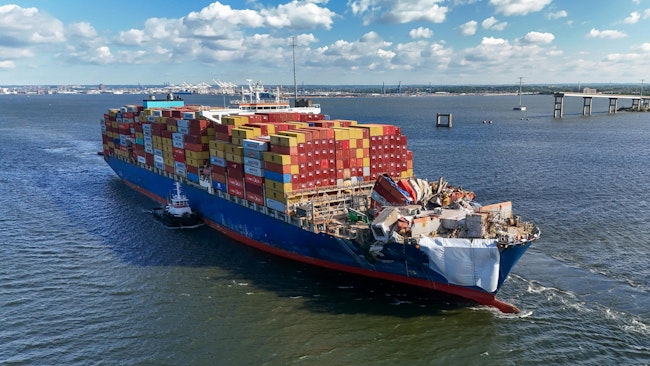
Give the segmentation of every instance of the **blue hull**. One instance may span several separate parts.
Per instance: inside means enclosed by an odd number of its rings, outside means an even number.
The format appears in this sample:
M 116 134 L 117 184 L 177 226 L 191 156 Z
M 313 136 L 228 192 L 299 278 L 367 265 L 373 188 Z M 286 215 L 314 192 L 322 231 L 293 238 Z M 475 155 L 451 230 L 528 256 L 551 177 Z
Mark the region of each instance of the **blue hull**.
M 224 198 L 193 185 L 184 185 L 183 190 L 190 202 L 190 206 L 203 217 L 207 224 L 235 240 L 267 252 L 301 262 L 350 273 L 402 283 L 444 292 L 463 297 L 485 305 L 494 306 L 505 312 L 518 312 L 517 308 L 496 299 L 494 293 L 489 293 L 478 287 L 466 287 L 449 284 L 446 279 L 430 268 L 428 257 L 413 245 L 390 244 L 384 252 L 388 254 L 390 261 L 374 261 L 366 256 L 359 245 L 349 240 L 323 233 L 312 232 Z M 173 179 L 113 157 L 105 157 L 107 162 L 120 178 L 133 188 L 154 199 L 163 202 L 174 183 Z M 497 288 L 500 288 L 513 267 L 530 246 L 530 242 L 525 245 L 512 246 L 501 251 L 500 266 L 500 274 Z

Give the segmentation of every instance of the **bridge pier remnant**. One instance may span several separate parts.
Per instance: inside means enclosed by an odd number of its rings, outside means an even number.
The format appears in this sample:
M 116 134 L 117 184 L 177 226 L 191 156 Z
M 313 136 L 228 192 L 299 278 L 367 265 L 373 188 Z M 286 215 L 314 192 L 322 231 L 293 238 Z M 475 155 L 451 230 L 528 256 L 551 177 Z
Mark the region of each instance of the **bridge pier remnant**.
M 608 114 L 614 114 L 616 113 L 618 108 L 617 107 L 618 98 L 609 98 L 609 101 Z
M 437 127 L 446 127 L 451 128 L 452 126 L 452 114 L 450 113 L 437 113 L 436 126 Z M 442 123 L 442 117 L 446 117 L 446 122 Z
M 564 98 L 564 94 L 560 93 L 557 93 L 553 96 L 555 97 L 554 106 L 554 112 L 553 117 L 554 119 L 558 119 L 563 117 L 563 111 L 564 103 L 563 105 Z
M 583 110 L 582 115 L 584 116 L 588 115 L 591 116 L 592 112 L 592 97 L 583 97 Z

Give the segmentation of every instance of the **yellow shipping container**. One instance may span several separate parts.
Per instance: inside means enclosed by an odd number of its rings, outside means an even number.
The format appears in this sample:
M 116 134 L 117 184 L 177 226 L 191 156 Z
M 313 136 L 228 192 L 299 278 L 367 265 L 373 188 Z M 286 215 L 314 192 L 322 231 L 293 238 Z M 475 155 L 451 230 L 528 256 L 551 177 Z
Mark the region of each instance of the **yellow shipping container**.
M 226 149 L 229 144 L 228 142 L 217 140 L 212 140 L 210 141 L 209 142 L 209 147 L 212 149 L 214 149 L 222 151 L 226 151 Z
M 370 158 L 368 157 L 364 157 L 363 160 L 363 167 L 370 167 Z
M 202 136 L 201 137 L 201 143 L 203 144 L 207 144 L 211 141 L 215 139 L 214 138 L 212 135 L 204 135 Z
M 242 127 L 233 128 L 232 130 L 232 134 L 233 138 L 235 137 L 243 139 L 252 138 L 259 136 L 262 134 L 260 128 L 248 126 L 240 126 Z
M 295 137 L 277 134 L 272 134 L 274 135 L 270 135 L 270 140 L 271 144 L 283 146 L 288 147 L 297 147 L 298 142 L 296 138 Z
M 363 139 L 362 140 L 362 145 L 361 147 L 365 149 L 368 149 L 370 146 L 370 140 L 369 138 L 365 138 Z
M 210 155 L 210 151 L 200 151 L 200 152 L 189 150 L 185 150 L 185 154 L 186 158 L 197 159 L 209 159 Z
M 266 197 L 285 204 L 287 203 L 287 199 L 285 193 L 271 189 L 267 187 L 265 187 L 265 195 Z
M 263 152 L 263 157 L 264 161 L 272 163 L 274 163 L 282 165 L 290 165 L 291 163 L 291 156 L 289 155 L 281 154 L 270 152 Z
M 305 122 L 292 121 L 288 121 L 287 124 L 295 127 L 296 128 L 307 128 L 309 127 L 309 123 Z
M 198 168 L 203 166 L 205 162 L 205 160 L 203 159 L 196 159 L 186 158 L 185 164 L 188 166 L 196 167 Z
M 350 138 L 350 136 L 349 129 L 343 128 L 334 128 L 335 138 L 336 141 L 349 140 Z
M 237 163 L 242 164 L 244 163 L 244 157 L 240 155 L 236 155 L 231 153 L 225 153 L 225 158 L 228 162 L 229 161 Z
M 235 137 L 231 137 L 232 144 L 237 145 L 243 145 L 243 138 Z
M 279 192 L 281 193 L 283 197 L 293 189 L 293 185 L 291 183 L 287 183 L 277 182 L 271 179 L 265 179 L 264 182 L 264 187 L 267 192 L 269 190 Z M 267 194 L 267 199 L 272 197 L 269 197 Z
M 355 138 L 351 138 L 349 141 L 349 148 L 352 149 L 356 149 L 357 147 L 358 141 L 359 140 Z
M 162 145 L 162 137 L 160 136 L 154 135 L 153 137 L 152 135 L 152 140 L 153 144 L 157 144 Z
M 167 145 L 163 144 L 162 146 L 162 150 L 165 154 L 165 152 L 169 153 L 173 153 L 173 148 L 175 148 L 171 145 Z
M 144 134 L 141 132 L 135 132 L 135 137 L 141 139 L 143 139 L 144 138 Z
M 241 126 L 248 123 L 248 117 L 242 116 L 234 115 L 232 116 L 223 116 L 221 119 L 222 123 L 228 125 Z
M 356 151 L 356 158 L 363 158 L 364 156 L 364 149 L 362 148 L 353 149 Z
M 362 125 L 358 125 L 358 127 L 366 128 L 370 130 L 369 131 L 370 136 L 383 136 L 383 125 L 371 124 L 366 124 Z
M 165 146 L 173 146 L 173 140 L 169 138 L 162 137 L 161 140 L 162 145 Z
M 278 134 L 281 135 L 288 136 L 297 138 L 296 139 L 297 143 L 303 143 L 306 141 L 305 138 L 305 134 L 301 132 L 289 131 L 282 131 Z M 282 145 L 285 146 L 287 145 Z
M 174 125 L 166 125 L 166 127 L 167 131 L 176 132 L 178 132 L 178 127 Z
M 242 156 L 244 155 L 243 150 L 243 146 L 238 145 L 230 143 L 227 143 L 226 148 L 226 153 L 230 153 L 234 155 Z
M 401 174 L 401 178 L 409 178 L 413 176 L 413 170 L 411 169 L 407 169 L 406 171 L 402 171 Z

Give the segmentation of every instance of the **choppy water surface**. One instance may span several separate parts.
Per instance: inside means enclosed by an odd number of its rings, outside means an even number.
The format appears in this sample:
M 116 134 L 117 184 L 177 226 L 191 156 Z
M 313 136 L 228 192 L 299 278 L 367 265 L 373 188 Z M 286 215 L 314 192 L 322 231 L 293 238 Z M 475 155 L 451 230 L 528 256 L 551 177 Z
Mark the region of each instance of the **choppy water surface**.
M 140 103 L 142 96 L 66 96 L 0 96 L 0 204 L 5 214 L 0 216 L 3 238 L 0 248 L 0 364 L 105 364 L 314 365 L 623 364 L 646 365 L 650 363 L 650 298 L 649 294 L 650 204 L 647 194 L 650 175 L 650 114 L 627 113 L 581 117 L 581 100 L 568 100 L 565 119 L 552 119 L 553 99 L 550 95 L 525 97 L 528 112 L 512 111 L 516 97 L 448 97 L 328 99 L 317 100 L 331 117 L 400 125 L 415 156 L 414 172 L 423 177 L 445 179 L 475 191 L 482 203 L 511 199 L 518 214 L 541 225 L 543 236 L 523 258 L 499 294 L 501 299 L 518 305 L 522 311 L 517 317 L 371 281 L 358 280 L 278 259 L 237 244 L 206 228 L 188 232 L 165 230 L 144 212 L 155 204 L 122 184 L 96 153 L 102 147 L 98 120 L 108 108 Z M 453 113 L 453 129 L 435 128 L 435 113 Z M 187 103 L 222 104 L 218 97 L 186 96 Z M 607 111 L 606 103 L 594 102 L 594 112 Z

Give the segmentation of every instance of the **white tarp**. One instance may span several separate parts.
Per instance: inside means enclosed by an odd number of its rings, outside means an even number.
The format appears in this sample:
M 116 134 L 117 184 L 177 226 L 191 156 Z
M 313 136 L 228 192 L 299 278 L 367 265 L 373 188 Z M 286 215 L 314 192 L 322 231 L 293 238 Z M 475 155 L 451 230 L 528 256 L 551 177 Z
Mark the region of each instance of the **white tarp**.
M 469 239 L 447 238 L 432 238 L 422 236 L 419 241 L 420 248 L 428 255 L 430 268 L 442 275 L 452 284 L 464 286 L 477 286 L 489 292 L 496 292 L 499 275 L 500 257 L 496 239 Z

